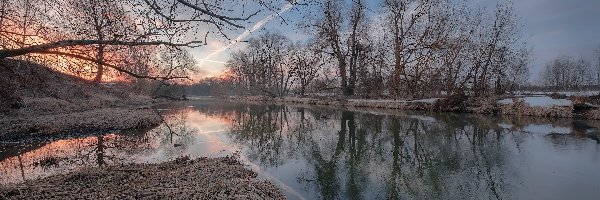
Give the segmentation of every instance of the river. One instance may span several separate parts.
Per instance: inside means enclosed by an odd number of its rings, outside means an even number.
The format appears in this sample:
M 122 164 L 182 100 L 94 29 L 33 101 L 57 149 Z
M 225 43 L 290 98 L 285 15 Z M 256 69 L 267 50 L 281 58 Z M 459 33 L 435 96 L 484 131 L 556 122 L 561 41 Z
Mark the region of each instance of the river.
M 236 154 L 249 168 L 258 172 L 261 179 L 270 180 L 281 188 L 290 199 L 600 199 L 600 121 L 476 115 L 466 114 L 353 109 L 294 105 L 294 106 L 251 104 L 211 101 L 190 101 L 160 106 L 156 109 L 165 116 L 165 123 L 155 128 L 144 130 L 113 131 L 81 137 L 60 139 L 44 142 L 18 143 L 0 142 L 0 184 L 16 183 L 90 167 L 131 163 L 157 163 L 183 156 L 198 157 L 216 157 Z

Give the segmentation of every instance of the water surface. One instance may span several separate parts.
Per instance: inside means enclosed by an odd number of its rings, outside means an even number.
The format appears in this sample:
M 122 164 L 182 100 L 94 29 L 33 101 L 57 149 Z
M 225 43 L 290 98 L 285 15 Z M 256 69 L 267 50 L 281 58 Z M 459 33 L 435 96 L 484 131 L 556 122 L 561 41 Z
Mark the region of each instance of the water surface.
M 85 137 L 29 144 L 0 143 L 0 184 L 16 183 L 88 167 L 126 163 L 156 163 L 182 156 L 199 157 L 203 156 L 216 157 L 238 153 L 246 166 L 260 173 L 260 178 L 270 180 L 282 188 L 290 199 L 600 199 L 600 149 L 598 129 L 600 122 L 583 120 L 501 117 L 446 113 L 432 113 L 371 110 L 349 110 L 326 107 L 265 105 L 195 101 L 163 106 L 158 109 L 165 114 L 166 122 L 150 130 L 117 131 Z

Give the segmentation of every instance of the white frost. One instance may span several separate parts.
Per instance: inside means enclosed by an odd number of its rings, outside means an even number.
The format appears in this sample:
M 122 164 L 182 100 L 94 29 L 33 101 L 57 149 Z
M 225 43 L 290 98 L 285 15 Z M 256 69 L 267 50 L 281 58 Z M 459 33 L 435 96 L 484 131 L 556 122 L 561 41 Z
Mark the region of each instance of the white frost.
M 545 96 L 529 96 L 527 97 L 522 97 L 517 99 L 523 99 L 525 103 L 532 107 L 544 107 L 563 106 L 570 106 L 572 105 L 572 101 L 567 99 L 552 99 L 551 97 Z M 503 104 L 505 105 L 513 103 L 513 99 L 505 99 L 498 101 L 499 104 Z
M 415 100 L 412 102 L 416 102 L 429 103 L 435 103 L 442 98 L 431 98 L 429 99 L 425 99 Z
M 507 129 L 512 129 L 513 125 L 512 124 L 502 123 L 498 123 L 497 125 L 502 128 Z

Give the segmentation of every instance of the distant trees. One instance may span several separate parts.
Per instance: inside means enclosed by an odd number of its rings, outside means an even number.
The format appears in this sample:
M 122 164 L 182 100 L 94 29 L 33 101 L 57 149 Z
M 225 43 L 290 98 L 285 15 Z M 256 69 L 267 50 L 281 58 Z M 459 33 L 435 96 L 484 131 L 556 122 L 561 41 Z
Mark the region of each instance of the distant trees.
M 582 58 L 578 59 L 573 58 L 568 56 L 561 56 L 546 64 L 543 74 L 543 79 L 544 83 L 548 86 L 554 87 L 556 89 L 566 90 L 569 89 L 578 89 L 582 86 L 587 86 L 593 84 L 593 73 L 589 73 L 593 70 L 591 64 Z
M 198 67 L 196 61 L 188 51 L 177 48 L 169 47 L 163 47 L 158 50 L 157 55 L 151 61 L 152 65 L 159 66 L 161 71 L 155 73 L 165 77 L 182 77 L 198 70 Z M 148 92 L 155 97 L 161 97 L 173 99 L 178 99 L 185 98 L 185 87 L 182 86 L 180 80 L 158 80 L 154 82 L 156 85 L 150 88 L 154 91 Z
M 233 53 L 229 61 L 226 66 L 231 76 L 220 77 L 226 79 L 233 79 L 235 83 L 241 90 L 247 94 L 256 95 L 265 95 L 275 97 L 280 96 L 284 96 L 292 92 L 302 95 L 305 95 L 309 87 L 314 84 L 318 77 L 327 76 L 326 68 L 328 56 L 320 51 L 317 43 L 292 43 L 287 37 L 275 32 L 265 32 L 257 36 L 248 40 L 248 46 L 244 49 Z
M 289 50 L 291 42 L 288 38 L 278 33 L 266 32 L 248 41 L 248 47 L 244 50 L 233 53 L 232 58 L 227 65 L 228 69 L 237 77 L 242 87 L 254 94 L 262 94 L 270 96 L 282 96 L 288 93 L 292 77 L 292 72 L 285 61 L 286 55 Z

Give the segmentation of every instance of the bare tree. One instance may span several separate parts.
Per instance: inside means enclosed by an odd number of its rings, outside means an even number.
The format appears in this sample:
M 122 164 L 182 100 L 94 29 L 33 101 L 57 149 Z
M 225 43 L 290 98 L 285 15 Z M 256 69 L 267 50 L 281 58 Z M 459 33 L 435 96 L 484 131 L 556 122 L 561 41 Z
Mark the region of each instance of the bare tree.
M 338 72 L 341 79 L 341 83 L 340 86 L 342 91 L 342 95 L 346 96 L 351 95 L 352 89 L 348 84 L 347 67 L 346 53 L 343 48 L 342 39 L 343 24 L 342 9 L 343 1 L 335 0 L 327 0 L 322 3 L 321 7 L 323 14 L 323 18 L 315 25 L 317 29 L 317 38 L 323 39 L 325 47 L 328 47 L 333 52 L 329 52 L 337 61 Z
M 345 9 L 345 2 L 338 0 L 324 0 L 320 5 L 320 10 L 323 14 L 313 23 L 309 25 L 316 34 L 315 37 L 319 41 L 322 46 L 322 51 L 332 56 L 337 62 L 338 73 L 340 78 L 340 82 L 341 92 L 343 96 L 347 96 L 354 95 L 357 82 L 357 73 L 360 62 L 364 61 L 368 45 L 367 38 L 368 28 L 367 24 L 368 20 L 365 14 L 365 6 L 363 1 L 353 1 L 349 10 Z M 350 16 L 347 19 L 343 16 Z
M 514 58 L 510 59 L 511 61 L 507 63 L 508 67 L 507 72 L 507 81 L 506 85 L 509 87 L 507 89 L 511 92 L 517 90 L 517 87 L 525 84 L 529 78 L 530 73 L 529 70 L 530 61 L 529 58 L 529 51 L 522 50 L 521 52 L 516 53 Z
M 438 40 L 425 41 L 433 34 L 434 27 L 446 27 L 441 24 L 436 24 L 435 17 L 435 8 L 440 4 L 439 1 L 417 0 L 413 1 L 393 0 L 385 0 L 383 3 L 383 9 L 386 14 L 387 19 L 392 42 L 392 48 L 394 53 L 393 60 L 394 69 L 391 83 L 392 91 L 397 95 L 401 95 L 401 90 L 406 89 L 410 96 L 417 95 L 418 85 L 426 67 L 422 66 L 422 61 L 429 61 L 432 54 L 426 49 L 431 48 L 438 48 L 440 45 Z M 428 20 L 433 18 L 435 20 Z
M 318 73 L 325 64 L 324 55 L 315 49 L 310 49 L 310 46 L 306 45 L 298 44 L 292 47 L 287 57 L 288 57 L 290 70 L 300 87 L 300 94 L 305 96 L 306 89 L 318 75 Z
M 239 51 L 233 54 L 227 66 L 239 79 L 242 84 L 245 85 L 247 90 L 270 96 L 282 96 L 288 93 L 293 76 L 292 72 L 290 67 L 286 65 L 285 58 L 291 43 L 289 39 L 278 33 L 266 32 L 258 36 L 250 39 L 248 47 L 244 50 Z
M 152 65 L 159 66 L 158 69 L 161 71 L 153 72 L 165 77 L 181 77 L 198 70 L 197 64 L 191 54 L 186 50 L 181 48 L 163 47 L 158 50 L 158 54 L 152 61 Z M 185 99 L 185 87 L 181 85 L 182 80 L 161 80 L 157 82 L 153 92 L 151 92 L 154 97 L 162 97 L 172 99 Z

